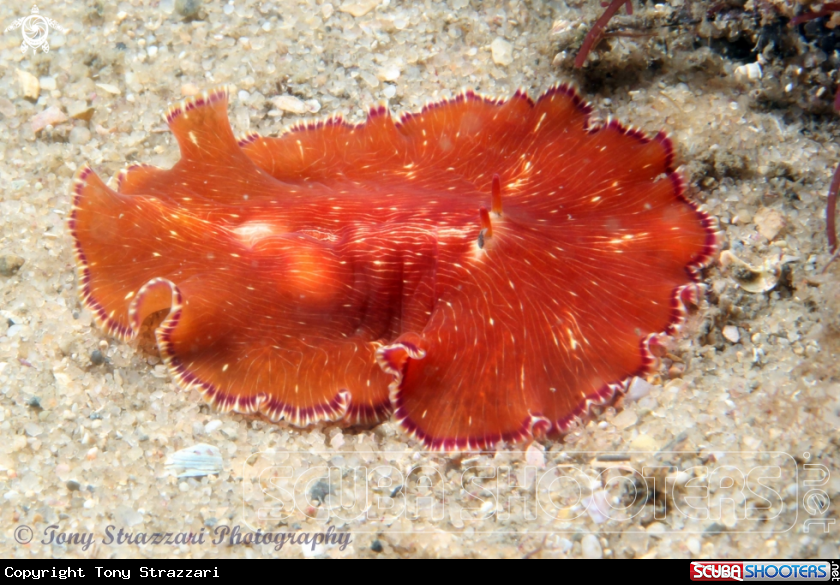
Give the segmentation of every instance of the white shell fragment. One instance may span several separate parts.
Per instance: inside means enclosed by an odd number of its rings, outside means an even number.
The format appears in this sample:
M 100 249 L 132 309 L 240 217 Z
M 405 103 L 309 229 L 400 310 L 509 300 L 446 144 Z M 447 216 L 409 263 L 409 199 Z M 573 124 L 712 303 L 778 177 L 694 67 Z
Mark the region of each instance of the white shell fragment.
M 380 4 L 380 0 L 357 0 L 355 1 L 348 1 L 341 4 L 339 8 L 339 11 L 350 14 L 354 17 L 358 18 L 364 16 L 369 12 L 376 8 Z
M 756 230 L 765 238 L 769 241 L 773 241 L 784 228 L 786 224 L 784 216 L 778 210 L 762 207 L 756 213 L 753 220 L 756 226 Z
M 26 71 L 18 69 L 17 72 L 18 81 L 21 89 L 23 91 L 24 97 L 31 99 L 37 99 L 39 96 L 41 88 L 39 79 L 30 73 Z
M 277 96 L 271 99 L 272 104 L 279 110 L 297 114 L 301 114 L 307 112 L 307 104 L 300 99 L 290 95 L 280 95 L 282 96 Z
M 731 325 L 726 325 L 722 330 L 722 335 L 729 341 L 734 344 L 739 342 L 740 338 L 738 327 Z
M 778 283 L 781 273 L 781 260 L 778 256 L 775 260 L 768 259 L 759 267 L 753 267 L 736 256 L 731 251 L 727 250 L 720 254 L 720 266 L 729 273 L 742 289 L 752 293 L 762 293 L 773 289 Z
M 208 475 L 219 474 L 223 468 L 222 456 L 218 448 L 207 444 L 198 444 L 193 446 L 179 450 L 168 457 L 165 463 L 166 470 L 171 474 L 175 474 L 179 477 L 199 477 Z
M 30 126 L 34 134 L 42 130 L 48 126 L 56 126 L 64 123 L 68 121 L 68 118 L 61 109 L 56 106 L 50 106 L 30 119 Z
M 634 377 L 628 387 L 625 397 L 625 402 L 632 402 L 640 400 L 649 394 L 654 386 L 642 378 Z
M 735 77 L 744 78 L 751 80 L 762 79 L 763 73 L 761 66 L 758 62 L 746 64 L 738 67 L 734 70 Z
M 511 64 L 513 61 L 513 46 L 510 42 L 498 36 L 490 45 L 491 53 L 494 63 L 505 66 Z
M 120 95 L 121 93 L 120 88 L 112 84 L 102 83 L 97 83 L 96 86 L 106 92 L 115 95 Z

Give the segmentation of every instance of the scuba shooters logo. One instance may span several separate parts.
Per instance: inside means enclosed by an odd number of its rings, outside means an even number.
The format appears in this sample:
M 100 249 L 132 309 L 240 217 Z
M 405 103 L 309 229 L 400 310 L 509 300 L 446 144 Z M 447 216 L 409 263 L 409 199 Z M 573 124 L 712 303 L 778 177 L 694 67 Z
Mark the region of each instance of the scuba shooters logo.
M 830 581 L 835 573 L 837 564 L 823 561 L 796 561 L 774 562 L 748 561 L 692 561 L 689 578 L 694 581 Z
M 743 564 L 735 562 L 691 562 L 691 581 L 743 581 Z

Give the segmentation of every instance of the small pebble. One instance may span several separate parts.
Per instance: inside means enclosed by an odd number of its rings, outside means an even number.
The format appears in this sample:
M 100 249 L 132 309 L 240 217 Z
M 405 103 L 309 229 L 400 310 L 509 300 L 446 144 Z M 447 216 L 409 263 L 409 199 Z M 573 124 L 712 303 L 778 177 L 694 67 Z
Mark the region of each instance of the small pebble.
M 93 365 L 96 366 L 102 365 L 106 361 L 104 356 L 100 350 L 94 350 L 90 356 L 90 360 Z
M 374 552 L 379 553 L 383 551 L 383 547 L 380 541 L 378 540 L 374 540 L 371 545 L 370 549 Z
M 692 555 L 698 555 L 701 550 L 701 546 L 699 540 L 695 538 L 691 537 L 686 540 L 686 546 L 689 551 Z
M 55 90 L 57 87 L 56 81 L 54 77 L 47 76 L 39 78 L 40 89 L 50 91 Z
M 631 410 L 624 410 L 618 414 L 612 421 L 613 424 L 617 429 L 622 430 L 636 423 L 638 419 L 636 413 Z
M 202 0 L 175 0 L 175 9 L 184 19 L 194 19 L 198 17 L 202 4 Z
M 739 78 L 752 80 L 761 79 L 763 75 L 762 69 L 759 63 L 755 62 L 756 63 L 751 63 L 737 67 L 734 71 L 735 76 Z
M 311 499 L 316 502 L 323 503 L 324 499 L 330 494 L 330 485 L 323 480 L 319 480 L 311 489 L 309 494 Z
M 70 491 L 78 491 L 80 488 L 80 483 L 74 480 L 70 480 L 66 482 L 66 488 Z
M 720 266 L 732 276 L 739 286 L 748 292 L 755 293 L 767 292 L 777 285 L 781 271 L 777 262 L 767 259 L 760 268 L 752 266 L 735 256 L 730 250 L 726 250 L 721 253 L 719 258 Z
M 13 275 L 18 272 L 20 268 L 24 265 L 25 261 L 23 258 L 12 254 L 6 254 L 4 255 L 0 255 L 0 275 L 8 277 Z
M 181 86 L 181 95 L 184 97 L 188 97 L 197 95 L 201 92 L 200 88 L 196 85 L 192 83 L 188 83 Z
M 775 209 L 761 208 L 756 213 L 754 217 L 754 222 L 759 233 L 769 241 L 774 240 L 785 226 L 784 216 Z
M 69 134 L 68 140 L 72 144 L 76 144 L 81 145 L 86 144 L 90 141 L 91 137 L 91 133 L 86 127 L 78 126 L 73 128 Z
M 530 466 L 535 466 L 540 469 L 544 469 L 546 465 L 544 450 L 541 446 L 533 442 L 526 451 L 526 463 Z
M 30 127 L 35 134 L 48 126 L 55 126 L 66 122 L 69 118 L 63 113 L 61 109 L 56 106 L 50 106 L 30 119 Z
M 722 329 L 722 335 L 733 344 L 738 343 L 740 336 L 739 330 L 736 326 L 728 325 Z
M 586 534 L 581 541 L 582 551 L 582 557 L 589 559 L 601 559 L 603 554 L 602 548 L 598 539 L 594 534 Z
M 611 507 L 608 500 L 608 494 L 602 489 L 598 489 L 590 496 L 583 498 L 582 503 L 586 508 L 588 514 L 596 524 L 601 524 L 610 518 Z
M 630 443 L 630 449 L 637 451 L 654 451 L 658 449 L 658 444 L 652 437 L 642 434 L 633 439 Z
M 494 63 L 505 66 L 511 64 L 513 60 L 513 47 L 511 43 L 500 37 L 498 37 L 491 43 L 490 47 Z
M 360 76 L 362 79 L 369 87 L 374 88 L 378 87 L 380 83 L 379 79 L 375 76 L 365 71 L 360 72 Z
M 625 401 L 632 402 L 640 400 L 649 394 L 653 388 L 653 385 L 643 379 L 638 377 L 634 377 L 625 395 Z
M 270 100 L 277 109 L 297 114 L 301 114 L 307 112 L 307 106 L 303 101 L 293 96 L 284 95 L 275 97 Z
M 40 83 L 37 77 L 26 71 L 18 69 L 17 74 L 18 82 L 25 97 L 33 100 L 37 99 L 40 93 Z
M 137 525 L 143 522 L 143 516 L 133 509 L 125 505 L 118 505 L 114 511 L 114 519 L 125 528 Z
M 221 453 L 217 447 L 206 444 L 198 444 L 193 446 L 179 450 L 168 457 L 165 463 L 165 467 L 168 472 L 179 477 L 199 477 L 221 473 L 223 467 Z
M 96 86 L 106 92 L 115 95 L 121 95 L 121 90 L 116 86 L 111 84 L 101 83 L 97 83 Z
M 0 98 L 0 114 L 3 114 L 6 118 L 10 118 L 14 116 L 16 112 L 15 105 L 9 100 L 5 98 Z
M 753 217 L 751 212 L 748 209 L 742 208 L 737 211 L 733 219 L 738 221 L 736 222 L 742 224 L 747 224 L 751 222 Z
M 224 423 L 220 420 L 215 420 L 208 422 L 204 427 L 204 431 L 206 435 L 220 428 Z
M 39 436 L 39 435 L 43 434 L 43 427 L 35 423 L 30 422 L 24 425 L 24 429 L 27 435 L 33 437 Z
M 321 544 L 316 544 L 304 543 L 300 545 L 301 553 L 305 558 L 314 558 L 321 555 L 325 553 L 326 549 L 325 545 Z
M 377 76 L 380 81 L 395 81 L 400 77 L 401 73 L 399 67 L 393 66 L 384 67 L 380 68 L 377 73 Z
M 67 107 L 67 112 L 70 117 L 76 119 L 87 121 L 91 119 L 94 112 L 94 108 L 88 105 L 87 102 L 79 100 L 72 103 Z
M 339 11 L 350 14 L 355 17 L 362 17 L 375 8 L 380 4 L 381 0 L 352 0 L 344 2 L 339 8 Z
M 824 542 L 820 547 L 816 558 L 829 559 L 836 559 L 838 556 L 838 549 L 837 545 L 831 542 Z
M 676 486 L 681 488 L 685 486 L 691 478 L 691 474 L 690 474 L 685 471 L 678 471 L 674 477 L 674 483 Z

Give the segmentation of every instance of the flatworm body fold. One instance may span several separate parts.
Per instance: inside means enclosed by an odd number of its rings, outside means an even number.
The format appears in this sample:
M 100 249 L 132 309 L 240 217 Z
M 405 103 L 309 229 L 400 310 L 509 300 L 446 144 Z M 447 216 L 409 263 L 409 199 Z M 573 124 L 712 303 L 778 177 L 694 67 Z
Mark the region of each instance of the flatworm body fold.
M 646 373 L 654 362 L 647 345 L 659 333 L 671 331 L 681 323 L 684 301 L 696 293 L 697 270 L 708 261 L 717 244 L 712 220 L 686 199 L 669 140 L 661 133 L 651 138 L 613 122 L 590 128 L 590 109 L 569 86 L 555 86 L 534 101 L 521 91 L 508 100 L 490 100 L 469 92 L 395 120 L 385 108 L 373 109 L 365 123 L 355 126 L 336 118 L 293 128 L 277 138 L 234 138 L 227 119 L 227 91 L 219 90 L 186 101 L 166 113 L 181 150 L 181 160 L 169 171 L 141 165 L 126 168 L 113 192 L 86 166 L 77 175 L 70 228 L 75 241 L 81 297 L 107 331 L 125 340 L 134 339 L 145 319 L 161 311 L 168 313 L 156 331 L 159 349 L 180 386 L 198 389 L 215 406 L 302 425 L 321 420 L 379 421 L 393 411 L 401 425 L 431 449 L 477 449 L 563 431 L 592 404 L 605 402 L 633 376 Z

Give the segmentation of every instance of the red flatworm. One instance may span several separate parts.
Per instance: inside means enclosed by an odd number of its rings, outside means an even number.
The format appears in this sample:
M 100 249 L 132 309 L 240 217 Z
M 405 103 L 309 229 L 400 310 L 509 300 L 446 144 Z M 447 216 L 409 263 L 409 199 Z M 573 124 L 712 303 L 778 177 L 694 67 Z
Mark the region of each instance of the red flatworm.
M 712 220 L 686 199 L 669 140 L 661 133 L 651 138 L 612 121 L 593 127 L 590 107 L 570 88 L 561 84 L 532 101 L 523 91 L 506 100 L 491 100 L 470 92 L 394 120 L 384 106 L 372 110 L 364 124 L 351 125 L 338 118 L 295 127 L 275 139 L 251 135 L 237 142 L 227 121 L 227 90 L 214 91 L 171 108 L 165 116 L 181 148 L 181 159 L 170 171 L 136 164 L 120 174 L 118 191 L 111 190 L 86 166 L 76 176 L 70 228 L 74 237 L 82 300 L 106 331 L 124 340 L 135 339 L 143 321 L 158 312 L 169 311 L 155 333 L 162 356 L 181 387 L 198 389 L 215 407 L 303 425 L 321 420 L 374 422 L 394 413 L 401 426 L 430 448 L 448 450 L 475 449 L 565 430 L 593 404 L 609 401 L 631 376 L 646 373 L 654 361 L 647 346 L 657 333 L 672 331 L 682 320 L 684 300 L 696 293 L 697 270 L 707 262 L 717 243 Z

